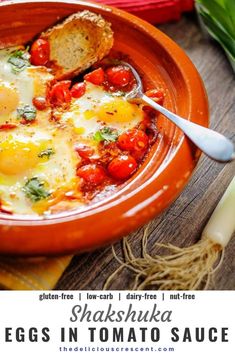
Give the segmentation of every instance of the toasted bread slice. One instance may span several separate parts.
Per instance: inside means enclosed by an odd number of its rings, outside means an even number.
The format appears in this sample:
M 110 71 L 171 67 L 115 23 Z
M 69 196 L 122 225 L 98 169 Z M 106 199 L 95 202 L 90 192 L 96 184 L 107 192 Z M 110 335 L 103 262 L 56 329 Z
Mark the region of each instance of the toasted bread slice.
M 104 20 L 105 19 L 101 16 L 86 10 L 76 13 L 68 17 L 65 21 L 42 33 L 40 37 L 48 40 L 50 44 L 50 59 L 54 64 L 55 70 L 54 74 L 57 79 L 71 78 L 85 70 L 108 54 L 113 44 L 113 34 L 110 23 Z

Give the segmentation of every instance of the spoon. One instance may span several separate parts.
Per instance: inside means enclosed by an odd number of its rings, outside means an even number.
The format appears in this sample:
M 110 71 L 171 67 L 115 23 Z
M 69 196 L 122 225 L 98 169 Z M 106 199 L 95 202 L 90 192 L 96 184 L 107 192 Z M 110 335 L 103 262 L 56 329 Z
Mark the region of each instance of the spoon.
M 230 140 L 221 134 L 208 128 L 202 126 L 185 119 L 170 111 L 164 107 L 160 105 L 150 98 L 146 96 L 143 92 L 143 87 L 141 79 L 139 75 L 135 69 L 128 63 L 122 61 L 122 65 L 130 68 L 136 80 L 137 84 L 135 88 L 130 92 L 126 94 L 126 99 L 129 100 L 139 99 L 158 111 L 166 117 L 184 132 L 184 133 L 197 147 L 209 157 L 214 160 L 220 162 L 229 162 L 235 159 L 234 145 Z

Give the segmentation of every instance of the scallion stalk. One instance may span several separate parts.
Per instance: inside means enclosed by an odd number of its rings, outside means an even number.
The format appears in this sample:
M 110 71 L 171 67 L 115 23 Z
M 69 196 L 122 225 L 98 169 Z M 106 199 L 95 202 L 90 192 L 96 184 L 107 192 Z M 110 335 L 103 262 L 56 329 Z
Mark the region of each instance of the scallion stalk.
M 209 34 L 217 41 L 218 41 L 225 51 L 231 63 L 235 72 L 235 0 L 196 0 L 196 7 L 204 25 Z

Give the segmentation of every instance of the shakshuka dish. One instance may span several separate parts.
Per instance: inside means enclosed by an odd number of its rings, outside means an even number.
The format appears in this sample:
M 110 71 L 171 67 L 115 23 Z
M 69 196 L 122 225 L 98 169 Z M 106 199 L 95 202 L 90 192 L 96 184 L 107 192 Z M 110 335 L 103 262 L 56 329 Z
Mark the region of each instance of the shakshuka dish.
M 113 36 L 111 25 L 100 16 L 88 11 L 82 11 L 71 16 L 61 23 L 42 33 L 28 45 L 0 49 L 0 212 L 9 214 L 36 215 L 48 215 L 85 207 L 105 196 L 111 194 L 137 172 L 157 137 L 156 112 L 139 102 L 129 102 L 126 98 L 126 94 L 133 89 L 136 83 L 131 70 L 120 62 L 120 55 L 112 52 Z M 162 104 L 164 99 L 164 93 L 160 88 L 147 90 L 146 94 Z

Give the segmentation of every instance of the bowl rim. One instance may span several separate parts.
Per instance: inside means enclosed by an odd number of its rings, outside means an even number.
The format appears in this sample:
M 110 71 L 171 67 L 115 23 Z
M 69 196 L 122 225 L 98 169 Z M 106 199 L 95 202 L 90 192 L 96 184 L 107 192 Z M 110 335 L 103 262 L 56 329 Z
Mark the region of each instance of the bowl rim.
M 155 175 L 146 183 L 138 187 L 131 193 L 127 193 L 126 198 L 121 200 L 117 198 L 117 193 L 106 199 L 101 203 L 96 203 L 91 207 L 84 211 L 78 210 L 61 213 L 45 218 L 17 215 L 11 216 L 5 215 L 1 215 L 0 220 L 0 226 L 23 227 L 32 228 L 36 226 L 43 226 L 52 225 L 76 221 L 87 217 L 91 217 L 95 214 L 100 216 L 109 209 L 124 203 L 129 199 L 138 196 L 139 203 L 129 210 L 129 215 L 137 214 L 147 206 L 157 201 L 159 192 L 165 192 L 164 190 L 160 190 L 146 200 L 143 190 L 152 183 L 176 160 L 180 161 L 179 156 L 181 152 L 186 151 L 188 160 L 192 167 L 187 176 L 179 173 L 176 183 L 184 182 L 178 188 L 171 191 L 171 197 L 161 206 L 161 212 L 174 201 L 186 185 L 192 175 L 194 169 L 199 159 L 201 152 L 197 149 L 192 154 L 192 148 L 186 137 L 182 133 L 176 148 L 171 154 L 169 159 L 166 163 L 162 164 Z M 115 17 L 120 17 L 140 30 L 145 35 L 147 35 L 167 48 L 168 54 L 173 58 L 175 65 L 177 65 L 184 80 L 189 93 L 189 113 L 186 119 L 193 121 L 197 121 L 196 117 L 191 116 L 191 109 L 198 93 L 205 104 L 204 119 L 203 124 L 207 127 L 209 122 L 208 111 L 208 102 L 206 92 L 202 81 L 194 65 L 184 51 L 170 38 L 152 25 L 137 17 L 122 10 L 105 5 L 87 1 L 69 0 L 58 0 L 57 3 L 77 5 L 87 7 L 91 10 L 97 11 L 101 10 L 111 12 Z M 53 0 L 13 0 L 0 2 L 0 8 L 8 6 L 19 6 L 25 4 L 35 3 L 46 4 L 56 4 Z M 142 225 L 153 217 L 145 214 L 135 225 L 133 229 Z M 120 220 L 124 217 L 121 211 L 116 215 Z M 181 65 L 176 61 L 181 57 Z M 194 92 L 191 91 L 192 83 L 194 87 Z M 129 182 L 135 182 L 135 177 L 134 179 Z M 172 55 L 174 50 L 174 57 Z

